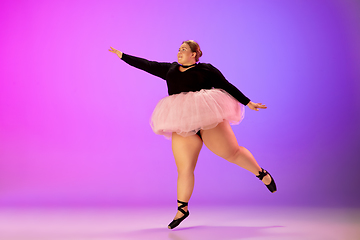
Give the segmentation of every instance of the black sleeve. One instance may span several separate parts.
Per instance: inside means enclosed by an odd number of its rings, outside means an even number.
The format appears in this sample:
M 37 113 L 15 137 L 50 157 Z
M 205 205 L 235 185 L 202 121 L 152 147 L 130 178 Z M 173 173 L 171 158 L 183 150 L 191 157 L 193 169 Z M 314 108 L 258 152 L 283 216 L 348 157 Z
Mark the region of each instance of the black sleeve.
M 166 80 L 166 75 L 172 63 L 164 62 L 149 61 L 149 60 L 133 56 L 123 53 L 122 57 L 121 59 L 125 62 L 132 66 L 145 71 L 151 74 L 159 77 L 165 80 Z
M 213 87 L 222 89 L 229 93 L 231 95 L 241 103 L 246 106 L 250 101 L 250 99 L 244 95 L 241 91 L 229 82 L 226 79 L 220 71 L 216 68 L 210 64 L 208 64 L 209 67 L 212 73 L 211 80 L 212 78 Z

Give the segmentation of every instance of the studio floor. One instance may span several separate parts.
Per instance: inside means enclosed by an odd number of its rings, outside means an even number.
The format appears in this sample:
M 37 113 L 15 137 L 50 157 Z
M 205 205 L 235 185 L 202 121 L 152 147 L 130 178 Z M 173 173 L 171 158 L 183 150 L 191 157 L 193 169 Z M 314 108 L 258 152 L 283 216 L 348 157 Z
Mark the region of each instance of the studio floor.
M 179 240 L 235 240 L 239 239 L 310 240 L 360 240 L 360 209 L 348 208 L 270 207 L 249 207 L 219 206 L 215 205 L 211 207 L 199 206 L 193 206 L 189 207 L 190 215 L 176 228 L 171 230 L 167 228 L 168 223 L 172 220 L 177 210 L 172 207 L 142 208 L 129 207 L 125 208 L 0 208 L 0 240 L 88 240 L 160 240 L 164 239 Z

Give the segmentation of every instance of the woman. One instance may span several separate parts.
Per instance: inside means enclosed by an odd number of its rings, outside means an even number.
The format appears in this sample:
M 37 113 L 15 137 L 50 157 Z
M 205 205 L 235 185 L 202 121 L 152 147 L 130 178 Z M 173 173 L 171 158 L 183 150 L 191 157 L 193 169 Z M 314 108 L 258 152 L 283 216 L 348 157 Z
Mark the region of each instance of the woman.
M 183 41 L 180 47 L 177 56 L 178 61 L 173 63 L 149 61 L 145 59 L 129 55 L 110 47 L 109 51 L 115 53 L 121 59 L 130 65 L 166 80 L 169 96 L 161 99 L 155 108 L 150 120 L 151 127 L 156 134 L 160 134 L 172 140 L 172 149 L 177 167 L 178 173 L 177 185 L 178 211 L 168 228 L 172 229 L 179 225 L 189 215 L 188 202 L 192 194 L 194 186 L 194 171 L 203 142 L 215 154 L 251 172 L 263 182 L 271 192 L 276 192 L 275 182 L 269 173 L 258 165 L 252 154 L 245 147 L 239 146 L 230 124 L 238 124 L 244 118 L 244 105 L 255 111 L 268 108 L 263 104 L 251 102 L 243 93 L 225 79 L 221 72 L 210 64 L 198 63 L 199 59 L 202 55 L 199 45 L 193 40 Z

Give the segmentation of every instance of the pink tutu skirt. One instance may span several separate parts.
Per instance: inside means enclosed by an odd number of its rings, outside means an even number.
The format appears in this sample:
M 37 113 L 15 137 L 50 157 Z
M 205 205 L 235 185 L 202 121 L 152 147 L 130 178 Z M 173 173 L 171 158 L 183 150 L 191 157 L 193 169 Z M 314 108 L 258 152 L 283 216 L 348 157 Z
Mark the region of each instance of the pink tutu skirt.
M 158 102 L 153 112 L 150 120 L 150 124 L 153 130 L 156 134 L 163 135 L 167 139 L 171 139 L 172 133 L 173 131 L 184 137 L 196 134 L 201 129 L 205 130 L 213 128 L 225 120 L 228 120 L 230 124 L 234 125 L 240 123 L 244 117 L 245 106 L 239 102 L 223 89 L 217 89 L 204 89 L 194 92 L 183 92 L 165 97 Z

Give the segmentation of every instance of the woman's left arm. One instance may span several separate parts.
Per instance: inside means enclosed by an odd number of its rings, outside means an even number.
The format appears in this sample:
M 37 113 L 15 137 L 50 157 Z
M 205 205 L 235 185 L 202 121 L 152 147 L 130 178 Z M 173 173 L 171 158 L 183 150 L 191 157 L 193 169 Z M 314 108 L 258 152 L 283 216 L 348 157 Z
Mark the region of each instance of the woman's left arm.
M 260 103 L 255 103 L 253 102 L 241 92 L 241 91 L 228 81 L 226 79 L 220 71 L 212 65 L 208 64 L 213 74 L 212 73 L 213 86 L 216 88 L 220 88 L 226 91 L 241 103 L 244 105 L 249 107 L 250 109 L 258 111 L 260 109 L 258 108 L 265 109 L 267 108 L 264 104 Z

